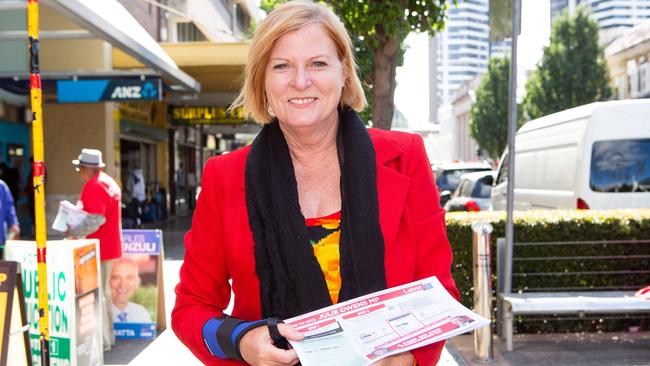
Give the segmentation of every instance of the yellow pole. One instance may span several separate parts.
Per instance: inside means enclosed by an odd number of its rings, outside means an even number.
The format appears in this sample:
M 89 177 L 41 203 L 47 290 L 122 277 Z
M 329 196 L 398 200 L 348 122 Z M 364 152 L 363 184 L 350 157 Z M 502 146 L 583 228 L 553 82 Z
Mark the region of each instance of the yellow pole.
M 38 0 L 28 0 L 28 24 L 30 67 L 30 85 L 31 107 L 33 114 L 32 129 L 33 151 L 33 181 L 35 200 L 35 224 L 37 248 L 38 294 L 38 303 L 41 356 L 41 366 L 50 366 L 49 342 L 50 338 L 49 333 L 48 295 L 47 286 L 46 241 L 45 204 L 44 179 L 44 158 L 43 135 L 42 102 L 42 95 L 39 58 L 39 11 Z

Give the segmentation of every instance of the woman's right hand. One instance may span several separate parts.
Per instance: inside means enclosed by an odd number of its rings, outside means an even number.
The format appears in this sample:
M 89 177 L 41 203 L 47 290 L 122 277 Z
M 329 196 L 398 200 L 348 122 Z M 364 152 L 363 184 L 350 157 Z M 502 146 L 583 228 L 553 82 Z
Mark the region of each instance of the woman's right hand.
M 255 366 L 296 365 L 299 361 L 298 357 L 294 349 L 284 350 L 274 346 L 269 333 L 267 326 L 260 326 L 246 333 L 239 343 L 240 352 L 245 361 L 249 364 Z M 278 324 L 278 329 L 280 334 L 289 340 L 298 341 L 303 339 L 303 335 L 291 327 L 285 324 Z

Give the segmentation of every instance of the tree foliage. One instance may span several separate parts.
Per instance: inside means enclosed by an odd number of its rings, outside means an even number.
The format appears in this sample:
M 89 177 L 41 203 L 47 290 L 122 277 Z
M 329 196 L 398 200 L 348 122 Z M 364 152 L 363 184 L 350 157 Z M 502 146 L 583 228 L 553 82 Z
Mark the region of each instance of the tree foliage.
M 611 93 L 608 83 L 608 69 L 603 55 L 603 51 L 598 42 L 598 25 L 586 8 L 579 6 L 574 15 L 570 15 L 566 12 L 554 22 L 552 27 L 550 45 L 544 48 L 544 53 L 536 71 L 532 74 L 527 83 L 524 107 L 527 117 L 532 119 L 573 107 L 609 98 Z
M 410 32 L 426 32 L 432 35 L 443 29 L 447 10 L 451 2 L 455 4 L 458 0 L 405 0 L 387 1 L 365 0 L 320 0 L 328 5 L 338 14 L 352 38 L 360 73 L 370 108 L 365 114 L 372 120 L 375 127 L 390 130 L 394 108 L 393 98 L 396 85 L 396 67 L 402 64 L 404 51 L 403 43 Z M 262 0 L 261 8 L 267 12 L 287 0 Z
M 490 35 L 490 41 L 492 41 L 511 38 L 512 34 L 512 22 L 513 0 L 489 0 L 489 13 Z
M 470 111 L 470 134 L 477 142 L 480 148 L 490 157 L 497 160 L 507 144 L 508 112 L 509 74 L 510 60 L 506 57 L 494 57 L 489 60 L 488 69 L 476 93 L 476 100 L 473 104 Z

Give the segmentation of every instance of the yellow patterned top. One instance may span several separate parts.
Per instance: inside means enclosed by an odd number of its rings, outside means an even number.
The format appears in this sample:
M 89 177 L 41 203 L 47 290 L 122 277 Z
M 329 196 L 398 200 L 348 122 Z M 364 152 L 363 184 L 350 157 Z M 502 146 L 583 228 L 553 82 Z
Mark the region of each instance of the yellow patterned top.
M 333 304 L 337 303 L 341 285 L 339 244 L 340 240 L 340 228 L 341 214 L 338 212 L 327 216 L 319 218 L 306 219 L 306 225 L 309 238 L 314 250 L 315 257 L 316 257 L 324 274 L 330 296 Z

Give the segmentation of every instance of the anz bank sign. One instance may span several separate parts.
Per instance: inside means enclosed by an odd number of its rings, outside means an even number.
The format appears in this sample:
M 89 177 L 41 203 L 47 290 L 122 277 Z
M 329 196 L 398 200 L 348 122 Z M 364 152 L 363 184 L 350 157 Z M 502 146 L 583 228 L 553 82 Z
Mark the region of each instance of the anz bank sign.
M 162 80 L 158 78 L 145 80 L 118 79 L 88 80 L 61 80 L 57 81 L 57 101 L 61 103 L 82 103 L 86 102 L 90 103 L 104 101 L 127 101 L 131 102 L 136 101 L 151 101 L 162 100 Z

